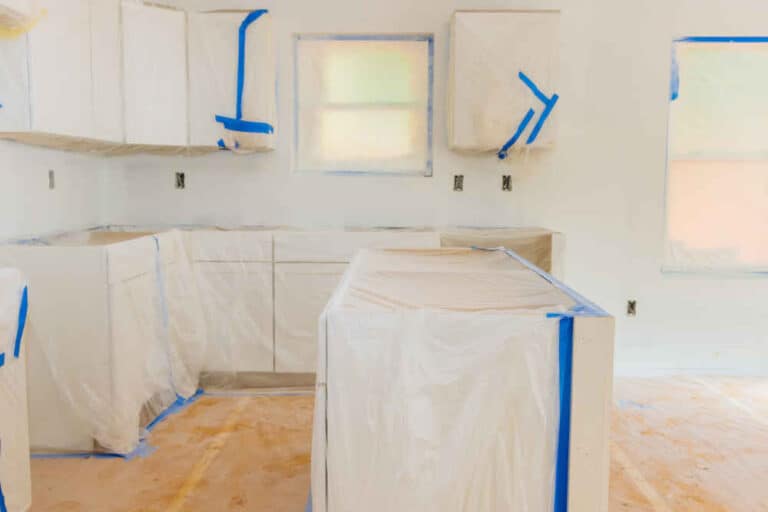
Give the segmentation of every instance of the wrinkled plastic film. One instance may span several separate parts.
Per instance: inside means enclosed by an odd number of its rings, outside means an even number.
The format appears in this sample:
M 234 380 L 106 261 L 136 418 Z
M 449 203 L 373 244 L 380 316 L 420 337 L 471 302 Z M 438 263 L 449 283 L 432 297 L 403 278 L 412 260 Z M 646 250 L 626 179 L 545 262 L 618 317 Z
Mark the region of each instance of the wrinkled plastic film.
M 271 16 L 266 11 L 241 31 L 245 22 L 259 10 L 197 11 L 151 5 L 140 0 L 90 0 L 76 3 L 53 0 L 5 0 L 0 7 L 0 96 L 2 100 L 0 138 L 33 145 L 105 156 L 119 156 L 140 153 L 175 156 L 196 156 L 227 149 L 240 154 L 274 149 L 276 126 L 276 65 Z M 226 126 L 217 121 L 217 117 L 230 119 Z
M 0 247 L 3 263 L 13 261 L 29 276 L 30 288 L 37 299 L 31 304 L 29 325 L 30 427 L 32 448 L 44 452 L 78 452 L 103 451 L 129 455 L 139 446 L 144 427 L 173 403 L 196 394 L 207 338 L 197 285 L 179 231 L 169 231 L 153 237 L 150 233 L 106 230 L 78 232 L 38 239 L 30 245 L 11 244 Z
M 573 299 L 503 252 L 455 250 L 444 251 L 363 251 L 354 262 L 321 319 L 312 468 L 314 511 L 366 510 L 549 510 L 553 508 L 559 410 L 558 362 L 559 320 L 545 317 L 548 312 L 565 312 L 577 305 Z
M 0 506 L 9 512 L 22 512 L 27 510 L 31 503 L 31 489 L 29 455 L 29 444 L 26 365 L 26 338 L 22 337 L 22 328 L 24 320 L 22 313 L 22 302 L 26 284 L 20 272 L 14 269 L 0 268 L 0 463 L 0 487 L 2 491 Z M 18 353 L 16 349 L 17 339 L 20 343 Z

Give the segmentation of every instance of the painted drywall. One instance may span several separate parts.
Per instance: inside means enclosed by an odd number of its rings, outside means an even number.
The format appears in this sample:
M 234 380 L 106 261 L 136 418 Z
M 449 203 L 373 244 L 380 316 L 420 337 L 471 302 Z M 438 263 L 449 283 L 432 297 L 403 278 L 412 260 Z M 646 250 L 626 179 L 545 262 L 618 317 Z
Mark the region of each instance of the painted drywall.
M 617 369 L 619 373 L 653 373 L 673 371 L 768 373 L 768 278 L 662 274 L 666 145 L 671 41 L 677 36 L 710 34 L 765 35 L 768 4 L 762 0 L 649 0 L 637 3 L 606 0 L 543 1 L 397 0 L 380 1 L 330 0 L 233 1 L 177 0 L 169 3 L 190 8 L 269 8 L 274 16 L 278 63 L 278 138 L 275 152 L 246 157 L 222 154 L 198 158 L 140 156 L 105 160 L 102 221 L 117 224 L 287 224 L 305 226 L 380 225 L 541 225 L 566 233 L 566 281 L 617 315 Z M 433 178 L 344 177 L 292 173 L 293 83 L 292 34 L 304 32 L 429 32 L 435 34 L 435 174 Z M 559 137 L 554 151 L 511 157 L 502 164 L 491 155 L 462 156 L 448 150 L 445 115 L 449 22 L 453 9 L 489 8 L 562 8 Z M 456 193 L 451 190 L 453 173 L 465 174 L 465 192 Z M 187 190 L 174 190 L 173 172 L 187 172 Z M 623 316 L 627 298 L 638 300 L 638 317 Z M 74 195 L 54 211 L 71 215 L 79 196 Z M 501 175 L 507 173 L 514 175 L 512 193 L 501 191 Z M 43 217 L 26 222 L 25 229 L 43 228 Z M 90 219 L 90 215 L 67 217 L 67 222 Z M 44 203 L 30 193 L 30 204 Z
M 82 155 L 26 146 L 0 140 L 0 240 L 30 236 L 37 234 L 81 228 L 101 224 L 101 184 L 103 159 Z M 55 188 L 49 189 L 49 169 L 54 171 Z

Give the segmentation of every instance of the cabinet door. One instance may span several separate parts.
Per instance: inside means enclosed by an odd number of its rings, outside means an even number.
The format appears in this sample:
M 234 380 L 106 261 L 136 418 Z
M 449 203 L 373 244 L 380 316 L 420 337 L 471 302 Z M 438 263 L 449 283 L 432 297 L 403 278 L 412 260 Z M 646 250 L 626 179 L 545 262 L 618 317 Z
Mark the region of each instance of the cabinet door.
M 89 137 L 92 133 L 91 21 L 89 0 L 40 0 L 39 5 L 46 13 L 29 34 L 29 57 L 30 99 L 33 131 L 78 137 Z
M 270 372 L 274 370 L 273 303 L 272 263 L 210 262 L 199 262 L 196 266 L 202 304 L 208 324 L 208 341 L 207 356 L 203 368 L 209 372 Z
M 123 97 L 123 85 L 121 63 L 122 42 L 120 30 L 120 2 L 116 0 L 90 0 L 91 18 L 91 42 L 93 97 L 93 114 L 90 138 L 117 143 L 124 142 Z
M 315 372 L 317 360 L 317 342 L 319 318 L 345 271 L 348 264 L 328 263 L 315 264 L 297 263 L 275 263 L 275 345 L 276 371 L 290 373 L 310 373 Z
M 188 142 L 187 129 L 187 85 L 186 18 L 183 12 L 165 8 L 153 7 L 126 1 L 122 3 L 123 25 L 123 47 L 126 143 L 133 144 L 172 146 L 186 146 Z
M 30 127 L 29 97 L 27 61 L 28 43 L 27 37 L 18 37 L 10 39 L 0 39 L 0 132 L 19 132 L 28 131 Z
M 239 42 L 241 27 L 251 13 L 247 11 L 231 12 L 213 12 L 191 13 L 189 19 L 190 115 L 191 144 L 195 146 L 217 146 L 217 141 L 227 134 L 223 124 L 216 121 L 217 115 L 233 118 L 237 117 L 237 109 Z M 272 41 L 271 18 L 266 12 L 246 27 L 244 44 L 245 58 L 243 67 L 241 109 L 242 117 L 245 121 L 269 123 L 274 126 L 276 110 L 276 63 Z M 272 148 L 274 136 L 264 134 L 262 149 Z

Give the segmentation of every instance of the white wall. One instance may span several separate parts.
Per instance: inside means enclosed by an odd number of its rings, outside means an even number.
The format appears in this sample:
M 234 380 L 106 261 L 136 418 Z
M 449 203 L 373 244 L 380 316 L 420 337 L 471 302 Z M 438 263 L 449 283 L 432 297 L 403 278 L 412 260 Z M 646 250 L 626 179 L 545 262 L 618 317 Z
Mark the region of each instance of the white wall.
M 0 140 L 0 240 L 23 237 L 43 233 L 81 228 L 100 224 L 101 206 L 101 172 L 103 160 L 88 156 L 30 147 Z M 49 190 L 48 170 L 54 170 L 56 188 Z
M 140 156 L 106 161 L 102 222 L 121 224 L 167 223 L 286 224 L 309 226 L 372 225 L 542 225 L 567 233 L 567 281 L 618 316 L 617 366 L 620 372 L 644 373 L 680 369 L 768 374 L 768 278 L 662 275 L 665 152 L 671 40 L 679 35 L 765 35 L 768 3 L 763 0 L 647 0 L 640 2 L 609 0 L 534 1 L 410 0 L 338 0 L 222 1 L 168 0 L 184 7 L 268 7 L 274 15 L 279 66 L 279 118 L 277 151 L 245 158 L 222 154 L 198 158 Z M 387 178 L 312 176 L 292 173 L 292 34 L 299 32 L 434 32 L 436 39 L 435 177 L 431 178 Z M 556 150 L 524 159 L 514 156 L 501 165 L 492 155 L 478 157 L 462 156 L 447 150 L 445 115 L 449 18 L 455 8 L 562 8 L 562 22 L 560 132 Z M 187 172 L 187 191 L 173 190 L 173 171 Z M 455 194 L 451 189 L 453 173 L 465 173 L 465 192 Z M 638 317 L 630 319 L 622 315 L 628 298 L 638 299 Z M 501 173 L 514 174 L 514 192 L 501 192 Z M 72 216 L 65 203 L 53 210 L 67 215 L 67 222 L 91 219 L 91 215 Z M 28 230 L 45 224 L 41 218 L 28 222 Z M 34 192 L 29 201 L 44 204 Z

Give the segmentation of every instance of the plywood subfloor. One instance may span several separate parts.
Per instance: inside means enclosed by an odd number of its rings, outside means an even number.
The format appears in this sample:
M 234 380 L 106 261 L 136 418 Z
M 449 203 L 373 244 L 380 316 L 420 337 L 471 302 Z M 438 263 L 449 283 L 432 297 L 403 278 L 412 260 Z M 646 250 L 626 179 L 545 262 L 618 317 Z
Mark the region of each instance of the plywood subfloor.
M 96 511 L 102 512 L 153 511 L 303 511 L 308 491 L 313 397 L 309 396 L 254 396 L 248 392 L 224 396 L 205 396 L 192 406 L 156 427 L 149 442 L 158 449 L 149 458 L 130 460 L 33 460 L 33 512 Z M 612 425 L 610 512 L 768 512 L 768 379 L 682 378 L 618 379 L 615 386 L 616 407 Z

